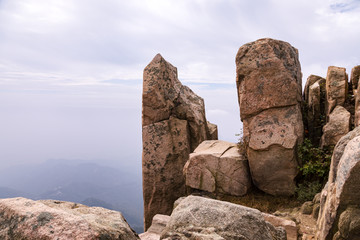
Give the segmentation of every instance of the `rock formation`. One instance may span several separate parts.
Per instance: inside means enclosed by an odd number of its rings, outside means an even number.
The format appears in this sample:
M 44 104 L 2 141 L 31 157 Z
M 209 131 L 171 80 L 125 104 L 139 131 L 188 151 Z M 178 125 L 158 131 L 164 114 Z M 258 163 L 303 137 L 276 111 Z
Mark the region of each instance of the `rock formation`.
M 218 140 L 209 140 L 203 142 L 190 154 L 190 158 L 187 162 L 184 168 L 184 172 L 186 180 L 186 185 L 192 188 L 210 192 L 220 193 L 238 196 L 246 195 L 251 186 L 251 180 L 249 171 L 248 162 L 245 156 L 240 155 L 236 144 Z
M 358 127 L 341 138 L 334 149 L 328 181 L 321 194 L 319 218 L 317 224 L 318 229 L 317 234 L 318 239 L 360 239 L 360 224 L 356 221 L 360 216 L 358 213 L 358 205 L 360 201 L 360 127 Z
M 188 196 L 181 201 L 171 214 L 170 220 L 162 234 L 160 239 L 168 240 L 173 239 L 183 240 L 190 239 L 202 239 L 206 240 L 215 239 L 233 239 L 256 240 L 265 240 L 286 239 L 286 234 L 284 229 L 280 227 L 276 228 L 271 224 L 265 221 L 263 215 L 258 210 L 230 203 L 196 196 Z
M 338 105 L 334 109 L 329 116 L 329 120 L 327 124 L 323 127 L 323 135 L 321 141 L 321 147 L 329 146 L 333 145 L 334 146 L 339 141 L 341 137 L 347 134 L 350 130 L 350 113 L 343 107 Z
M 155 214 L 170 214 L 172 209 L 173 203 L 177 198 L 185 195 L 185 183 L 182 170 L 190 154 L 201 142 L 214 136 L 216 127 L 212 126 L 210 132 L 205 115 L 204 101 L 187 87 L 182 85 L 178 79 L 177 74 L 177 69 L 158 54 L 155 57 L 144 70 L 142 108 L 143 162 L 143 182 L 144 212 L 145 230 L 149 227 L 152 219 Z
M 310 75 L 307 80 L 304 91 L 304 100 L 307 107 L 304 113 L 304 121 L 306 129 L 307 129 L 308 137 L 314 145 L 318 146 L 320 144 L 320 140 L 322 135 L 322 128 L 325 121 L 325 79 L 314 75 Z
M 271 39 L 261 39 L 241 46 L 237 54 L 236 59 L 237 83 L 241 120 L 243 121 L 244 141 L 248 145 L 247 152 L 253 182 L 257 187 L 267 193 L 274 195 L 293 195 L 295 188 L 294 179 L 298 171 L 298 165 L 296 151 L 297 145 L 303 141 L 303 127 L 301 109 L 301 69 L 298 57 L 298 51 L 288 43 Z
M 358 84 L 360 77 L 360 65 L 353 67 L 351 72 L 350 81 L 350 82 L 352 86 L 353 92 L 354 90 L 354 95 L 356 95 L 358 86 Z
M 328 69 L 326 80 L 326 105 L 325 103 L 326 111 L 326 115 L 328 121 L 328 119 L 330 114 L 334 109 L 337 105 L 344 106 L 348 92 L 348 77 L 345 68 L 330 66 Z
M 138 235 L 132 230 L 120 212 L 113 211 L 98 207 L 89 207 L 79 204 L 68 202 L 49 200 L 38 201 L 22 198 L 14 198 L 10 199 L 0 199 L 0 239 L 16 239 L 37 240 L 42 239 L 46 240 L 55 239 L 70 239 L 89 240 L 112 239 L 121 239 L 132 240 L 139 239 Z

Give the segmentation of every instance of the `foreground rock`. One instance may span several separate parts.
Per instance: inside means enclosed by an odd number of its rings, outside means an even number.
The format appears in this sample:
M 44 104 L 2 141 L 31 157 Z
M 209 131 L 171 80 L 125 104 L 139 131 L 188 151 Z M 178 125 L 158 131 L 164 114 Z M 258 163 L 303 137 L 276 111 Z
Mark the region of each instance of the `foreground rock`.
M 160 238 L 169 240 L 175 239 L 179 240 L 192 239 L 212 240 L 217 239 L 238 239 L 249 240 L 286 239 L 286 234 L 283 228 L 277 228 L 265 221 L 260 211 L 231 203 L 195 196 L 188 196 L 179 203 L 170 216 L 170 220 Z
M 184 168 L 184 172 L 186 180 L 186 185 L 192 188 L 210 192 L 220 193 L 238 196 L 246 195 L 251 186 L 251 181 L 247 159 L 239 153 L 236 144 L 218 140 L 210 140 L 202 142 L 190 155 L 190 158 Z
M 346 71 L 346 69 L 341 67 L 330 66 L 328 69 L 326 80 L 326 115 L 328 120 L 330 114 L 334 109 L 336 106 L 341 105 L 339 106 L 344 106 L 346 99 L 348 91 L 348 77 Z
M 321 193 L 320 210 L 317 226 L 317 239 L 360 239 L 360 224 L 357 223 L 360 218 L 358 205 L 360 201 L 360 128 L 358 127 L 340 139 L 334 150 L 334 154 L 333 154 L 328 182 Z
M 49 239 L 56 239 L 60 240 L 73 239 L 85 240 L 106 239 L 121 239 L 125 240 L 140 239 L 130 227 L 120 212 L 113 211 L 98 207 L 89 207 L 79 204 L 68 202 L 50 200 L 42 201 L 35 201 L 23 198 L 14 198 L 10 199 L 0 199 L 0 239 L 24 239 L 28 240 Z
M 298 57 L 298 51 L 288 43 L 271 39 L 261 39 L 241 46 L 236 57 L 237 84 L 241 118 L 244 128 L 244 140 L 248 147 L 247 154 L 252 178 L 255 185 L 265 192 L 274 195 L 294 195 L 295 188 L 294 179 L 298 171 L 298 165 L 296 153 L 297 145 L 303 141 L 303 124 L 300 104 L 302 98 L 301 69 Z
M 344 107 L 340 106 L 336 106 L 335 108 L 329 116 L 329 120 L 327 124 L 323 127 L 323 135 L 321 141 L 321 145 L 322 147 L 334 145 L 333 146 L 340 140 L 341 136 L 342 137 L 348 133 L 350 129 L 350 114 Z
M 182 85 L 177 77 L 177 69 L 158 54 L 149 64 L 144 70 L 142 109 L 143 171 L 143 186 L 145 230 L 150 226 L 152 218 L 156 214 L 164 214 L 169 215 L 172 210 L 173 202 L 178 198 L 185 195 L 185 181 L 183 175 L 182 170 L 191 152 L 203 141 L 212 137 L 216 137 L 216 126 L 211 125 L 211 132 L 206 121 L 204 103 L 203 99 L 195 94 L 187 87 Z
M 153 217 L 152 223 L 148 230 L 145 233 L 139 234 L 140 239 L 143 240 L 159 240 L 162 232 L 165 228 L 167 224 L 170 220 L 170 217 L 171 216 L 158 214 Z

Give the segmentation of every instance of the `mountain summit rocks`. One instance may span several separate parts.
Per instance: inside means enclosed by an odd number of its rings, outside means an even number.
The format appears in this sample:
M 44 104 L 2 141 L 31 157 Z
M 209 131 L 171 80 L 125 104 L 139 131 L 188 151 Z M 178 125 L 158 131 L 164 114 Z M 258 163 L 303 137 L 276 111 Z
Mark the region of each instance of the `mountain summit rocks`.
M 240 107 L 240 115 L 243 122 L 243 132 L 244 142 L 248 145 L 247 152 L 252 178 L 255 185 L 264 192 L 274 195 L 293 195 L 295 188 L 294 179 L 297 174 L 298 163 L 296 153 L 296 147 L 303 141 L 303 126 L 301 109 L 302 87 L 302 77 L 300 63 L 298 59 L 298 51 L 288 43 L 282 41 L 265 38 L 243 45 L 238 51 L 236 58 L 236 66 L 238 98 Z
M 205 109 L 203 99 L 195 94 L 190 88 L 182 85 L 178 79 L 177 69 L 163 58 L 160 54 L 157 54 L 144 70 L 143 81 L 142 112 L 142 128 L 143 150 L 142 158 L 143 170 L 143 181 L 144 215 L 145 229 L 149 228 L 154 214 L 170 214 L 175 200 L 185 195 L 185 182 L 182 170 L 192 151 L 203 141 L 217 136 L 216 130 L 216 125 L 209 126 L 205 116 Z

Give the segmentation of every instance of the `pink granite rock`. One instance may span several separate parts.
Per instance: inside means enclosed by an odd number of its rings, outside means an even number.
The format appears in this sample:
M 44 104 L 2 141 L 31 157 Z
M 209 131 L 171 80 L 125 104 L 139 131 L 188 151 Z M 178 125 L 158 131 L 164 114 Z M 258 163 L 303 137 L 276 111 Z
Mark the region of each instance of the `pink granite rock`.
M 261 39 L 241 46 L 236 57 L 237 84 L 241 118 L 244 126 L 244 142 L 248 145 L 247 154 L 252 178 L 255 185 L 260 189 L 272 195 L 294 195 L 295 188 L 294 179 L 298 171 L 298 165 L 296 153 L 297 145 L 303 141 L 303 125 L 300 104 L 302 99 L 301 88 L 301 69 L 298 57 L 298 51 L 288 43 L 271 39 Z
M 192 188 L 209 192 L 220 193 L 238 196 L 245 195 L 249 190 L 251 186 L 251 181 L 247 159 L 239 153 L 236 144 L 218 140 L 209 140 L 201 143 L 190 156 L 184 168 L 184 172 L 186 180 L 186 185 Z
M 132 230 L 120 212 L 110 210 L 98 207 L 89 207 L 79 204 L 67 202 L 51 200 L 35 201 L 23 198 L 13 198 L 9 199 L 0 199 L 0 239 L 9 240 L 15 239 L 38 240 L 56 239 L 61 240 L 73 239 L 84 240 L 117 239 L 132 240 L 139 239 L 138 235 Z
M 188 159 L 190 153 L 203 141 L 217 136 L 216 125 L 208 124 L 205 115 L 205 109 L 203 99 L 195 94 L 191 89 L 181 84 L 177 76 L 177 69 L 169 63 L 159 54 L 144 68 L 143 84 L 142 113 L 143 155 L 142 154 L 143 170 L 143 182 L 144 212 L 145 230 L 150 226 L 152 218 L 156 214 L 170 214 L 174 201 L 180 197 L 185 195 L 185 181 L 182 172 L 183 167 Z

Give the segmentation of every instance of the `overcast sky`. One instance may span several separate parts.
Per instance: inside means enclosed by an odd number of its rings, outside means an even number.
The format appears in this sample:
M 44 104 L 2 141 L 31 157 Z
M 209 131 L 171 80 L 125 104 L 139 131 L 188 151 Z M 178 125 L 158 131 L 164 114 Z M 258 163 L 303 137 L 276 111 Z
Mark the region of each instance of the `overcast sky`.
M 139 169 L 141 165 L 141 98 L 143 69 L 157 53 L 161 53 L 164 58 L 177 67 L 180 80 L 205 99 L 208 120 L 218 124 L 220 139 L 236 142 L 241 127 L 235 82 L 235 56 L 239 47 L 245 43 L 266 37 L 287 41 L 298 49 L 303 75 L 303 86 L 310 73 L 325 77 L 328 65 L 346 67 L 349 74 L 353 66 L 360 64 L 360 1 L 296 0 L 96 0 L 0 0 L 0 168 L 13 164 L 44 161 L 48 159 L 78 159 L 114 162 Z

